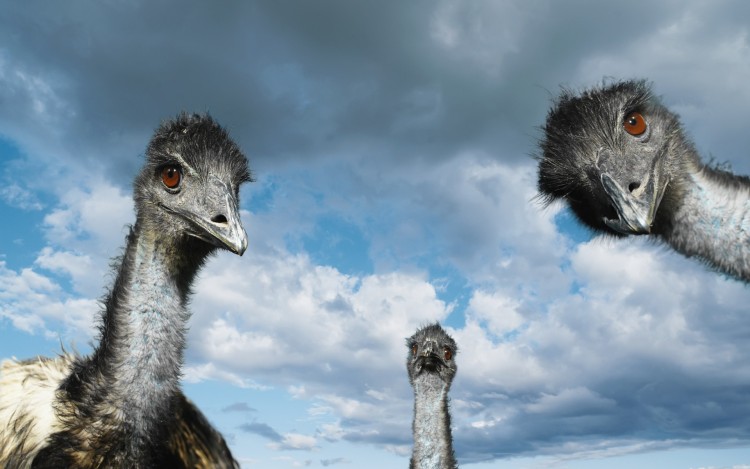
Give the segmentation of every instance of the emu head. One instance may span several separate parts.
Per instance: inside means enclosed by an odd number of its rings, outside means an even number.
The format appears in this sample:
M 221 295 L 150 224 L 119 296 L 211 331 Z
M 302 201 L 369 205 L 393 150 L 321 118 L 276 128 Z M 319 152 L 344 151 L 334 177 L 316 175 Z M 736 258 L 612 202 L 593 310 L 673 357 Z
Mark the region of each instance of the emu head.
M 182 113 L 176 119 L 165 122 L 157 129 L 147 148 L 145 165 L 136 178 L 134 196 L 139 220 L 145 220 L 161 239 L 179 240 L 196 239 L 206 242 L 210 252 L 214 248 L 224 248 L 242 256 L 247 246 L 247 235 L 241 223 L 239 212 L 239 188 L 242 183 L 251 180 L 247 159 L 225 130 L 209 116 Z
M 605 87 L 588 90 L 579 95 L 565 90 L 548 114 L 541 143 L 542 153 L 539 164 L 538 189 L 548 203 L 559 198 L 565 200 L 579 219 L 593 229 L 617 235 L 651 233 L 660 204 L 670 182 L 675 162 L 674 147 L 681 136 L 681 130 L 676 116 L 668 111 L 652 94 L 646 81 L 624 81 Z
M 437 378 L 449 387 L 457 370 L 455 359 L 458 349 L 456 342 L 449 336 L 439 324 L 435 323 L 424 327 L 415 332 L 413 336 L 407 339 L 406 344 L 409 349 L 407 361 L 407 368 L 410 382 L 413 386 L 417 380 Z

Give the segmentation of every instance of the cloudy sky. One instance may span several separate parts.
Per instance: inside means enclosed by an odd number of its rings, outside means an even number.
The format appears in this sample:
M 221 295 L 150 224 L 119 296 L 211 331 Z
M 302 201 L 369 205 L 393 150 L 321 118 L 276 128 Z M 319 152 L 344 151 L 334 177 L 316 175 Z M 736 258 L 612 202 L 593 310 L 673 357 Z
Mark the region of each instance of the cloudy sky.
M 407 467 L 411 444 L 412 393 L 406 376 L 404 339 L 422 324 L 440 320 L 459 343 L 458 373 L 451 392 L 456 452 L 463 466 L 478 468 L 750 468 L 750 290 L 646 239 L 601 240 L 577 226 L 563 206 L 541 207 L 535 198 L 535 155 L 540 126 L 561 85 L 580 89 L 613 79 L 648 78 L 666 105 L 677 112 L 702 155 L 750 174 L 750 72 L 749 5 L 745 2 L 661 1 L 600 2 L 568 1 L 383 1 L 151 2 L 113 1 L 11 2 L 0 14 L 0 357 L 54 355 L 62 343 L 89 352 L 101 298 L 112 279 L 107 262 L 120 251 L 128 225 L 134 220 L 130 186 L 154 127 L 183 110 L 209 112 L 228 129 L 249 156 L 257 181 L 241 190 L 244 223 L 251 243 L 243 258 L 224 252 L 211 259 L 196 283 L 183 387 L 227 438 L 242 467 Z

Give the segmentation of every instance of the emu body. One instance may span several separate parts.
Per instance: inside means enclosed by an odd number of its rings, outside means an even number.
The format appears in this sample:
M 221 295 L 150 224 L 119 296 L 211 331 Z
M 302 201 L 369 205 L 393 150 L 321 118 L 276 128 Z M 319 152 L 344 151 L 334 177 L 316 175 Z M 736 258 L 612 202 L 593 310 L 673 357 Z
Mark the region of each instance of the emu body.
M 23 362 L 4 362 L 0 379 L 0 467 L 56 468 L 238 467 L 223 439 L 180 390 L 179 380 L 183 357 L 191 282 L 207 258 L 219 248 L 242 254 L 248 242 L 239 218 L 239 186 L 250 178 L 246 159 L 225 131 L 208 116 L 183 114 L 159 127 L 147 149 L 146 162 L 135 182 L 136 221 L 128 235 L 125 250 L 117 265 L 115 282 L 104 302 L 99 340 L 91 356 L 64 355 L 55 359 L 39 358 Z

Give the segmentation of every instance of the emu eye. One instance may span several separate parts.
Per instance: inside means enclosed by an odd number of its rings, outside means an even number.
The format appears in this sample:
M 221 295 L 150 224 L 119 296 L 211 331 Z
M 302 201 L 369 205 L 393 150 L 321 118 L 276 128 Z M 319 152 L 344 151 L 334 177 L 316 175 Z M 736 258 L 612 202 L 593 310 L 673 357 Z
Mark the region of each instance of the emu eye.
M 444 356 L 445 360 L 449 360 L 452 358 L 453 354 L 452 350 L 448 347 L 444 347 Z
M 162 181 L 165 186 L 170 189 L 176 189 L 180 185 L 181 179 L 181 172 L 179 166 L 169 165 L 171 166 L 166 166 L 162 169 L 161 174 Z
M 625 119 L 623 123 L 623 127 L 630 135 L 637 136 L 641 135 L 647 130 L 647 125 L 644 117 L 640 113 L 636 112 L 631 112 Z
M 415 343 L 411 345 L 411 352 L 412 354 L 416 354 L 418 350 L 418 347 L 416 343 Z

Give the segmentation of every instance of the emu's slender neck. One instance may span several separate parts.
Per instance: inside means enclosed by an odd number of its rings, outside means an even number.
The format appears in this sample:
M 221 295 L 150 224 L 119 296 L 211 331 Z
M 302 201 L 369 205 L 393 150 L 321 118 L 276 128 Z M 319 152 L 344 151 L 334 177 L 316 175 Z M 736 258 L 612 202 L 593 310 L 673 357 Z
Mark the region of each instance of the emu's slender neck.
M 745 281 L 750 281 L 750 182 L 747 178 L 705 167 L 698 167 L 688 171 L 684 184 L 684 195 L 680 203 L 676 204 L 671 219 L 671 226 L 664 234 L 665 240 L 678 251 L 689 256 L 698 256 L 715 268 Z
M 112 407 L 94 407 L 102 412 L 101 425 L 110 428 L 114 427 L 132 438 L 134 447 L 155 437 L 171 415 L 174 395 L 178 392 L 180 372 L 185 344 L 185 325 L 190 313 L 186 309 L 190 285 L 207 251 L 203 246 L 188 247 L 179 245 L 178 241 L 159 238 L 160 229 L 147 226 L 140 219 L 132 229 L 113 289 L 106 303 L 101 339 L 93 356 L 88 359 L 87 372 L 79 389 L 90 390 L 80 398 L 81 405 L 88 405 L 101 399 L 118 409 L 112 413 Z
M 414 380 L 415 401 L 413 426 L 414 440 L 413 454 L 411 458 L 410 469 L 454 469 L 458 467 L 453 451 L 448 402 L 448 394 L 449 386 L 436 376 L 425 374 Z
M 157 244 L 150 234 L 136 232 L 125 256 L 131 256 L 132 267 L 119 275 L 126 275 L 122 287 L 125 293 L 115 307 L 107 309 L 107 320 L 104 327 L 116 323 L 117 333 L 110 336 L 110 340 L 101 344 L 111 350 L 110 361 L 119 371 L 113 375 L 113 388 L 122 398 L 129 413 L 124 416 L 135 424 L 136 432 L 151 430 L 139 427 L 148 422 L 157 421 L 159 412 L 169 408 L 169 399 L 177 389 L 185 342 L 184 330 L 189 314 L 185 307 L 187 292 L 180 291 L 169 262 L 170 246 Z

